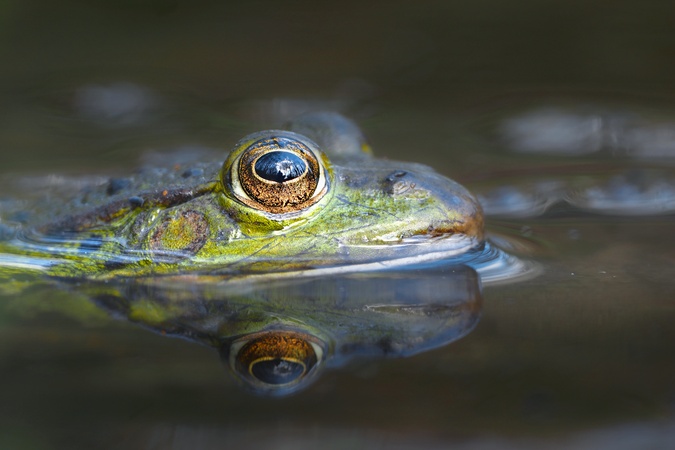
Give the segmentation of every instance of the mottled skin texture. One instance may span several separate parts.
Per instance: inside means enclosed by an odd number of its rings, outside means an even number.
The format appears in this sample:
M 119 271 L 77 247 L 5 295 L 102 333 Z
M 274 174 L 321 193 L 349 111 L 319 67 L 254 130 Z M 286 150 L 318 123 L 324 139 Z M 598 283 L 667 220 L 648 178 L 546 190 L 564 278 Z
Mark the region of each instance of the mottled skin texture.
M 256 391 L 275 395 L 288 393 L 306 386 L 326 362 L 339 363 L 353 356 L 406 356 L 450 342 L 468 333 L 478 320 L 481 299 L 479 275 L 471 268 L 459 265 L 362 273 L 366 270 L 404 266 L 408 263 L 441 259 L 481 246 L 483 238 L 483 215 L 477 202 L 463 187 L 422 165 L 375 159 L 357 127 L 342 116 L 326 113 L 300 118 L 289 127 L 310 137 L 286 131 L 259 132 L 241 140 L 227 158 L 143 169 L 125 177 L 72 188 L 67 196 L 52 191 L 27 208 L 0 209 L 0 289 L 17 289 L 33 280 L 22 281 L 22 274 L 43 274 L 75 283 L 59 283 L 95 301 L 102 309 L 166 335 L 178 336 L 215 347 L 237 378 Z M 255 166 L 262 156 L 268 162 Z
M 447 246 L 448 238 L 464 236 L 456 246 L 470 248 L 481 243 L 483 236 L 483 219 L 479 204 L 463 187 L 422 165 L 376 159 L 361 151 L 367 148 L 359 136 L 339 136 L 354 145 L 347 146 L 335 139 L 336 121 L 347 119 L 335 115 L 306 121 L 315 129 L 329 129 L 331 133 L 318 133 L 312 137 L 320 142 L 303 137 L 303 144 L 315 149 L 325 178 L 324 195 L 303 204 L 300 210 L 264 211 L 237 196 L 232 177 L 238 177 L 231 169 L 250 140 L 243 139 L 226 161 L 203 162 L 167 168 L 145 169 L 129 176 L 79 190 L 60 205 L 48 205 L 44 215 L 39 211 L 0 245 L 0 253 L 30 258 L 31 264 L 52 276 L 67 278 L 107 278 L 196 272 L 223 275 L 278 272 L 357 264 L 415 256 Z

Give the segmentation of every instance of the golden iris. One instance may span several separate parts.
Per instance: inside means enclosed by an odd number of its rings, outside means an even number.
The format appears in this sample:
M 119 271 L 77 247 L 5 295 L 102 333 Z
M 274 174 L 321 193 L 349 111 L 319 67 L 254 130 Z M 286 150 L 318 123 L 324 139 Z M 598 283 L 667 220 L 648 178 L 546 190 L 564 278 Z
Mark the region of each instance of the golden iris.
M 224 185 L 231 187 L 232 193 L 242 202 L 251 207 L 274 214 L 290 213 L 304 210 L 319 201 L 328 190 L 328 184 L 320 153 L 315 144 L 303 136 L 288 131 L 266 131 L 244 138 L 224 165 L 222 176 Z
M 252 382 L 254 386 L 269 388 L 278 388 L 296 384 L 309 374 L 323 356 L 323 351 L 320 345 L 314 342 L 311 337 L 298 332 L 276 330 L 264 332 L 251 336 L 245 341 L 237 341 L 232 347 L 233 356 L 231 363 L 236 372 L 243 378 Z

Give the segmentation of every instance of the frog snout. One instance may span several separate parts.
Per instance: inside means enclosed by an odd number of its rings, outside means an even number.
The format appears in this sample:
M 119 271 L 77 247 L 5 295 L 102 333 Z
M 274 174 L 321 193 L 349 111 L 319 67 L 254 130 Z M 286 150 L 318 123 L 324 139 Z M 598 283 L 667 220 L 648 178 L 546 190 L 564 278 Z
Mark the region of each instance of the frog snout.
M 420 224 L 427 222 L 427 226 L 418 233 L 433 236 L 448 234 L 462 233 L 472 237 L 482 239 L 484 222 L 482 209 L 478 201 L 466 188 L 454 181 L 431 171 L 411 171 L 397 170 L 388 175 L 384 180 L 384 190 L 393 197 L 402 200 L 419 201 L 423 207 L 419 209 L 419 216 Z

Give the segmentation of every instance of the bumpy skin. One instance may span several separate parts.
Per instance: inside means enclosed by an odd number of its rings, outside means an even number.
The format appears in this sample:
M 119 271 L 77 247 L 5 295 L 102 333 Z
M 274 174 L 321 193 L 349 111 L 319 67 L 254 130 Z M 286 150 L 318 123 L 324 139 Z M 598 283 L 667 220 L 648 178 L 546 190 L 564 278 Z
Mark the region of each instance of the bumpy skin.
M 145 169 L 127 177 L 84 188 L 59 205 L 52 204 L 20 227 L 9 229 L 6 218 L 3 232 L 5 239 L 0 245 L 0 270 L 39 270 L 48 275 L 65 278 L 100 278 L 148 276 L 195 272 L 222 275 L 292 271 L 369 263 L 408 258 L 435 252 L 446 254 L 480 245 L 483 237 L 483 219 L 479 203 L 463 187 L 422 165 L 375 159 L 360 150 L 369 150 L 356 127 L 345 127 L 346 119 L 333 113 L 296 120 L 290 127 L 315 135 L 302 138 L 308 146 L 322 149 L 318 154 L 326 179 L 326 193 L 317 202 L 298 212 L 275 214 L 263 211 L 241 201 L 233 191 L 230 167 L 246 142 L 240 142 L 223 166 L 221 161 L 162 169 Z

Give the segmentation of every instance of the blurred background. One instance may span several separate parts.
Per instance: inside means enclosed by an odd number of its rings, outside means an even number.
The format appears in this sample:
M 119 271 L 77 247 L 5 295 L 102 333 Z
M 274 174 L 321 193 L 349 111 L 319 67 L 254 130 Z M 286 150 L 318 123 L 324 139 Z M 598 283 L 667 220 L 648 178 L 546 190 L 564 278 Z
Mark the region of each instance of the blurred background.
M 223 155 L 239 138 L 252 131 L 281 125 L 290 116 L 308 110 L 337 109 L 359 122 L 378 156 L 427 163 L 480 195 L 488 214 L 488 229 L 496 243 L 543 266 L 543 275 L 530 281 L 485 287 L 483 318 L 471 335 L 449 346 L 403 360 L 361 361 L 327 373 L 307 390 L 285 399 L 258 398 L 241 391 L 230 381 L 213 350 L 151 333 L 133 324 L 114 320 L 83 300 L 39 286 L 22 295 L 4 294 L 0 309 L 0 448 L 12 449 L 121 448 L 130 449 L 251 448 L 667 448 L 675 445 L 674 281 L 675 141 L 675 9 L 670 1 L 441 1 L 243 2 L 155 0 L 0 0 L 0 177 L 35 181 L 53 174 L 105 177 L 124 173 L 165 153 L 187 152 Z M 4 188 L 2 198 L 21 195 L 21 188 Z
M 669 2 L 585 2 L 519 1 L 506 3 L 491 1 L 426 1 L 411 7 L 407 2 L 340 2 L 320 6 L 301 1 L 228 3 L 200 0 L 189 4 L 167 0 L 45 2 L 4 0 L 0 5 L 1 100 L 3 168 L 35 171 L 35 159 L 49 158 L 49 167 L 82 167 L 103 160 L 117 165 L 148 147 L 159 149 L 188 143 L 226 147 L 245 129 L 256 129 L 272 115 L 314 106 L 342 110 L 361 122 L 380 154 L 384 148 L 395 157 L 405 157 L 412 144 L 426 162 L 439 163 L 430 144 L 439 136 L 451 140 L 452 163 L 466 163 L 467 122 L 480 126 L 492 115 L 531 100 L 544 103 L 548 98 L 670 106 L 673 93 L 673 28 L 674 14 Z M 117 104 L 107 104 L 98 89 L 110 88 Z M 141 121 L 143 130 L 106 126 L 130 124 Z M 93 133 L 99 133 L 95 142 L 80 142 Z M 114 95 L 115 86 L 123 95 Z

